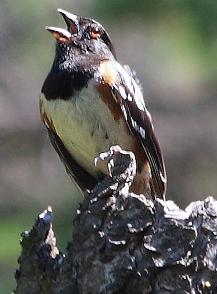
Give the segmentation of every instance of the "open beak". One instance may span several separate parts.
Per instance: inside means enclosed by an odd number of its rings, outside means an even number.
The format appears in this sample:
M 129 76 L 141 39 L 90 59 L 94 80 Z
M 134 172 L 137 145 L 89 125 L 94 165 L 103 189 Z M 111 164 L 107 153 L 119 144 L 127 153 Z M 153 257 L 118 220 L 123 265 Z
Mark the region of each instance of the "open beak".
M 46 26 L 45 29 L 49 31 L 55 38 L 56 39 L 60 41 L 69 40 L 71 37 L 71 33 L 65 29 L 59 28 L 58 27 Z
M 62 16 L 64 19 L 67 26 L 68 31 L 73 35 L 77 35 L 79 30 L 79 27 L 78 16 L 75 15 L 68 12 L 64 10 L 59 8 L 58 11 Z
M 64 19 L 67 26 L 67 29 L 60 28 L 56 27 L 48 26 L 44 27 L 50 32 L 51 32 L 54 37 L 57 41 L 65 43 L 66 42 L 71 38 L 76 36 L 78 34 L 79 28 L 78 16 L 72 14 L 62 9 L 58 9 L 58 11 L 62 16 Z

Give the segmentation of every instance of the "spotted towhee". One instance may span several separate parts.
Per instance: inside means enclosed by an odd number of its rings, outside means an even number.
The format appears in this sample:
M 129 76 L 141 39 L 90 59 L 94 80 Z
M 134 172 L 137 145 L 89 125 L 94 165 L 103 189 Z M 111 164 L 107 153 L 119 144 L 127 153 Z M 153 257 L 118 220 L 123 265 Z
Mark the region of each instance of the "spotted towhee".
M 151 116 L 145 105 L 141 88 L 134 74 L 127 66 L 123 66 L 117 62 L 115 52 L 109 35 L 99 23 L 89 18 L 77 16 L 61 9 L 57 9 L 66 22 L 67 28 L 45 27 L 56 38 L 56 53 L 52 67 L 43 85 L 40 100 L 40 107 L 41 117 L 47 129 L 51 141 L 55 149 L 64 163 L 67 171 L 75 180 L 82 189 L 92 189 L 100 177 L 108 174 L 106 163 L 94 165 L 94 160 L 100 152 L 108 151 L 111 145 L 118 145 L 123 149 L 133 151 L 137 161 L 137 173 L 130 191 L 137 193 L 149 193 L 154 197 L 164 197 L 166 188 L 166 174 L 162 154 L 153 128 Z

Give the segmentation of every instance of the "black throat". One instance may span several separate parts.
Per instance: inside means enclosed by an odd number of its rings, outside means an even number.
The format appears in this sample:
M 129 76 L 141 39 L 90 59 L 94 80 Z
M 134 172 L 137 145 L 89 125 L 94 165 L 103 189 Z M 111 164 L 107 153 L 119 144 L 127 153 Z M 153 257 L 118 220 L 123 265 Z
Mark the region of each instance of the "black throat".
M 86 46 L 72 46 L 57 44 L 56 49 L 56 53 L 54 61 L 51 70 L 46 79 L 44 83 L 42 88 L 42 92 L 45 96 L 47 100 L 58 99 L 68 100 L 77 92 L 81 90 L 82 88 L 87 86 L 89 80 L 93 77 L 95 72 L 100 64 L 101 60 L 111 58 L 109 59 L 114 59 L 114 57 L 110 51 L 104 43 L 95 45 L 93 52 Z
M 89 79 L 93 78 L 93 73 L 89 70 L 85 71 L 81 69 L 76 69 L 71 71 L 58 69 L 59 68 L 52 68 L 45 81 L 42 88 L 42 92 L 45 96 L 47 100 L 60 99 L 67 100 L 71 98 L 75 93 L 76 92 L 81 90 L 82 88 L 87 86 Z
M 94 68 L 90 64 L 91 60 L 87 54 L 82 54 L 81 49 L 72 47 L 62 44 L 57 44 L 55 58 L 51 70 L 46 79 L 44 83 L 42 88 L 42 92 L 45 96 L 47 100 L 60 99 L 67 100 L 71 98 L 74 94 L 82 89 L 82 88 L 87 86 L 88 82 L 93 76 L 94 72 Z

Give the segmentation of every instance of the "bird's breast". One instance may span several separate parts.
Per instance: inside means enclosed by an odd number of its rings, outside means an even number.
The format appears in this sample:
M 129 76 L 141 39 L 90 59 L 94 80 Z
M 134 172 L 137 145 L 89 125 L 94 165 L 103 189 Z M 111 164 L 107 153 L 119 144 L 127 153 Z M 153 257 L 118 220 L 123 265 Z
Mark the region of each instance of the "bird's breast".
M 99 154 L 101 152 L 107 151 L 111 145 L 119 145 L 126 150 L 132 150 L 134 142 L 133 138 L 129 131 L 123 116 L 117 118 L 117 111 L 114 111 L 114 101 L 109 101 L 113 97 L 105 96 L 103 100 L 101 97 L 102 93 L 98 91 L 95 84 L 89 81 L 88 87 L 86 87 L 68 100 L 61 99 L 47 100 L 43 94 L 40 96 L 40 106 L 42 119 L 49 129 L 51 127 L 60 138 L 67 149 L 76 161 L 90 173 L 97 176 L 98 170 L 106 174 L 107 170 L 106 166 L 102 163 L 95 167 L 94 160 Z

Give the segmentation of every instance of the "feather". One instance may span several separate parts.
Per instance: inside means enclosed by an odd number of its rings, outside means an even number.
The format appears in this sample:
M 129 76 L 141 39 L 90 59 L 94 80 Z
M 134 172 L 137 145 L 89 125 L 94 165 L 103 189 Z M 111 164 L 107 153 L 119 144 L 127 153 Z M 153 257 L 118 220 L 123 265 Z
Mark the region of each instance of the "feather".
M 137 138 L 145 153 L 151 170 L 152 184 L 155 196 L 163 198 L 165 197 L 167 180 L 164 162 L 160 146 L 154 131 L 151 116 L 146 107 L 142 93 L 141 88 L 128 71 L 117 62 L 108 60 L 103 62 L 107 63 L 106 69 L 111 68 L 111 72 L 116 72 L 115 77 L 117 77 L 109 80 L 112 82 L 105 81 L 113 93 L 114 100 L 118 102 L 122 111 L 123 115 L 130 130 L 133 134 Z M 101 70 L 102 78 L 103 80 L 103 70 Z M 105 69 L 105 64 L 104 64 L 102 69 Z

